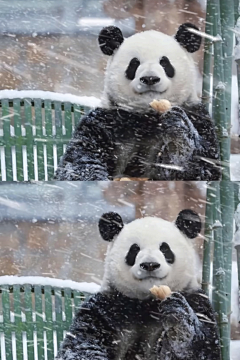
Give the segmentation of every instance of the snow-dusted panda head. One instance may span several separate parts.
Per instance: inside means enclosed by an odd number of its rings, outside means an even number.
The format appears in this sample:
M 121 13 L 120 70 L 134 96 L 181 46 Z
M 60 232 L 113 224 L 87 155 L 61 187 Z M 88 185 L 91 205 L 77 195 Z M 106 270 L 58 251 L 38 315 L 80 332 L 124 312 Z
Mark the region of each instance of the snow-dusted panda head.
M 194 103 L 200 102 L 197 95 L 196 76 L 196 68 L 191 54 L 199 49 L 201 44 L 201 37 L 197 34 L 191 31 L 198 30 L 196 26 L 189 23 L 185 23 L 180 26 L 175 36 L 173 37 L 157 31 L 152 30 L 135 34 L 124 40 L 121 30 L 117 27 L 111 26 L 104 28 L 100 33 L 98 38 L 100 47 L 103 53 L 110 56 L 105 77 L 105 84 L 103 105 L 108 107 L 118 105 L 134 111 L 145 111 L 149 109 L 149 103 L 154 99 L 167 99 L 174 105 L 181 105 L 185 102 Z
M 191 239 L 195 238 L 199 233 L 201 229 L 201 221 L 198 215 L 191 210 L 182 210 L 174 223 L 155 217 L 149 217 L 138 219 L 124 226 L 121 216 L 112 212 L 107 213 L 102 216 L 99 222 L 99 227 L 100 233 L 103 239 L 110 242 L 105 261 L 105 269 L 102 290 L 108 290 L 114 288 L 129 297 L 143 299 L 149 296 L 149 289 L 154 285 L 168 285 L 172 291 L 178 291 L 195 289 L 199 287 L 196 278 L 195 253 L 191 243 Z

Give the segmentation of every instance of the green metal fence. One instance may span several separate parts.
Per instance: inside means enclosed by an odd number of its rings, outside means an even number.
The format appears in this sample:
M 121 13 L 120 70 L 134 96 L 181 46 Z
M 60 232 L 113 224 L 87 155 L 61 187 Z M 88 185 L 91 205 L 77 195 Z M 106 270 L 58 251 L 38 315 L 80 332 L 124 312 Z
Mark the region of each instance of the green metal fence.
M 4 180 L 9 181 L 48 180 L 52 180 L 56 168 L 59 160 L 63 154 L 66 146 L 71 138 L 75 126 L 80 120 L 83 115 L 89 112 L 90 108 L 67 102 L 25 98 L 26 99 L 6 99 L 0 100 L 0 181 Z
M 67 288 L 58 288 L 49 286 L 27 285 L 0 285 L 0 358 L 3 360 L 11 360 L 15 359 L 20 360 L 25 359 L 32 360 L 53 359 L 65 334 L 69 329 L 71 323 L 75 312 L 89 295 L 89 294 Z

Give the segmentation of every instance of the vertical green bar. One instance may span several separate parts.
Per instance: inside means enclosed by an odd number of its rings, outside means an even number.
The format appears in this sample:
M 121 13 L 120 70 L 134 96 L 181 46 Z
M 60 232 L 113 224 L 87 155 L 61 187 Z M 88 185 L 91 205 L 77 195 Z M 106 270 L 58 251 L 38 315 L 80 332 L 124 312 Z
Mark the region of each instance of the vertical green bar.
M 220 41 L 214 41 L 214 61 L 213 84 L 213 90 L 214 94 L 213 101 L 213 116 L 217 129 L 218 137 L 220 145 L 220 156 L 222 168 L 222 180 L 230 180 L 230 161 L 229 132 L 229 125 L 227 117 L 226 108 L 226 87 L 224 75 L 224 60 L 222 42 Z M 220 0 L 212 0 L 214 13 L 213 20 L 213 35 L 215 36 L 219 35 L 222 36 L 221 17 Z
M 212 43 L 210 39 L 205 38 L 204 41 L 204 56 L 203 73 L 203 77 L 202 98 L 203 102 L 206 106 L 209 112 L 210 112 L 210 104 L 211 100 L 210 98 L 211 90 L 210 77 L 212 72 L 212 68 L 213 48 Z M 211 1 L 207 1 L 206 15 L 206 19 L 205 32 L 209 35 L 213 35 L 212 22 L 213 11 L 212 7 L 212 3 Z
M 75 130 L 76 126 L 79 124 L 84 113 L 84 111 L 83 107 L 77 104 L 74 104 L 73 107 L 74 107 L 74 111 L 73 116 L 74 114 L 73 122 L 74 122 L 73 127 L 74 129 L 72 130 Z
M 47 355 L 48 359 L 53 359 L 54 357 L 54 352 L 53 333 L 53 324 L 52 311 L 53 313 L 52 304 L 52 291 L 50 286 L 46 286 L 44 287 L 45 307 L 45 313 L 46 321 L 44 325 L 44 330 L 46 331 L 47 343 Z
M 5 152 L 6 175 L 6 180 L 8 181 L 12 181 L 13 179 L 12 164 L 12 153 L 11 138 L 10 127 L 11 119 L 11 115 L 9 109 L 9 104 L 8 100 L 2 100 L 2 111 L 3 131 L 3 139 L 5 144 L 4 148 Z
M 84 301 L 85 301 L 86 297 L 82 292 L 75 290 L 73 290 L 74 304 L 74 314 L 76 314 L 76 313 L 81 306 Z
M 22 321 L 22 307 L 20 291 L 20 285 L 13 285 L 13 289 L 14 307 L 14 319 L 15 327 L 16 347 L 16 356 L 18 360 L 24 359 L 23 358 L 23 329 L 24 329 Z
M 10 292 L 9 288 L 6 284 L 5 286 L 1 286 L 2 292 L 2 296 L 3 316 L 3 322 L 4 332 L 5 342 L 6 360 L 12 360 L 13 358 L 12 345 L 12 339 L 13 323 L 11 323 L 10 314 L 11 309 L 10 306 Z
M 82 108 L 82 113 L 81 118 L 86 115 L 88 115 L 91 110 L 91 108 L 85 106 L 83 107 Z
M 234 0 L 220 0 L 221 19 L 222 37 L 223 41 L 222 44 L 224 57 L 223 58 L 224 78 L 226 89 L 225 93 L 226 103 L 226 128 L 231 128 L 231 107 L 232 85 L 232 80 L 233 74 L 232 70 L 234 50 L 234 35 L 232 30 L 235 26 L 234 5 Z M 228 158 L 230 155 L 230 143 L 231 139 L 229 135 L 228 141 L 229 139 L 229 146 L 228 144 L 229 149 Z
M 73 316 L 72 299 L 72 293 L 71 289 L 67 288 L 65 289 L 64 290 L 64 307 L 66 320 L 65 318 L 65 330 L 68 331 L 70 326 L 72 322 Z
M 26 324 L 25 322 L 26 327 L 25 329 L 27 336 L 27 349 L 28 359 L 34 359 L 34 348 L 33 329 L 34 331 L 33 324 L 33 308 L 32 293 L 32 289 L 31 285 L 25 285 L 24 288 L 25 306 Z
M 72 110 L 71 112 L 72 107 L 71 103 L 64 103 L 64 115 L 65 123 L 66 135 L 65 135 L 67 142 L 72 138 Z
M 211 266 L 211 262 L 212 244 L 213 230 L 212 232 L 213 214 L 213 210 L 214 198 L 212 195 L 216 196 L 215 195 L 215 194 L 216 193 L 212 194 L 213 190 L 211 189 L 211 185 L 208 185 L 207 189 L 206 200 L 205 226 L 205 237 L 203 247 L 203 266 L 202 283 L 202 287 L 205 292 L 209 297 L 209 290 L 210 280 L 211 270 L 210 272 Z
M 62 120 L 63 114 L 61 106 L 61 102 L 56 102 L 58 101 L 54 102 L 55 112 L 55 119 L 56 133 L 57 151 L 57 163 L 59 163 L 60 158 L 63 154 L 63 133 Z
M 55 297 L 55 307 L 56 319 L 56 323 L 55 327 L 57 334 L 57 348 L 59 351 L 60 344 L 63 340 L 63 327 L 64 325 L 62 315 L 62 310 L 63 312 L 62 305 L 62 289 L 58 288 L 56 288 L 54 289 Z
M 19 99 L 15 99 L 13 100 L 14 120 L 15 142 L 16 159 L 17 173 L 17 180 L 20 181 L 24 181 L 23 162 L 23 147 L 22 149 L 23 143 L 23 139 L 21 129 L 22 119 L 21 115 L 21 111 L 20 100 Z
M 31 100 L 29 99 L 25 99 L 24 102 L 25 119 L 26 139 L 27 158 L 28 176 L 28 180 L 35 180 L 34 171 L 34 164 L 33 143 L 33 125 Z
M 230 181 L 220 181 L 220 194 L 221 208 L 223 228 L 222 227 L 223 245 L 223 256 L 225 276 L 225 290 L 226 302 L 228 318 L 229 322 L 228 321 L 229 327 L 229 342 L 230 340 L 230 325 L 231 303 L 231 296 L 232 262 L 233 238 L 233 230 L 234 208 L 234 194 L 233 183 Z
M 44 325 L 43 318 L 42 297 L 42 290 L 41 286 L 34 285 L 35 305 L 36 322 L 36 326 L 35 330 L 37 333 L 37 344 L 38 360 L 44 360 L 44 338 L 43 329 Z
M 219 313 L 219 305 L 220 296 L 223 296 L 223 293 L 220 294 L 224 287 L 224 283 L 225 279 L 224 276 L 225 274 L 221 271 L 219 271 L 223 265 L 223 258 L 222 235 L 222 221 L 221 216 L 220 199 L 220 195 L 219 184 L 216 182 L 211 184 L 215 189 L 213 192 L 213 196 L 215 192 L 215 199 L 213 205 L 213 237 L 214 241 L 213 262 L 213 288 L 212 301 L 215 311 Z
M 224 360 L 230 359 L 230 339 L 228 317 L 227 308 L 226 285 L 226 271 L 224 267 L 224 248 L 223 235 L 222 216 L 220 196 L 220 190 L 219 183 L 217 182 L 215 183 L 216 193 L 216 198 L 214 212 L 214 219 L 215 223 L 213 224 L 214 232 L 214 247 L 213 270 L 213 305 L 218 314 L 218 323 L 220 331 L 222 347 L 221 346 L 222 356 Z
M 51 181 L 53 178 L 54 172 L 54 168 L 53 149 L 53 135 L 52 128 L 53 130 L 52 115 L 52 111 L 51 102 L 50 100 L 46 100 L 44 101 L 45 113 L 45 123 L 46 135 L 47 155 L 47 165 L 48 181 Z
M 1 155 L 1 151 L 0 153 L 0 181 L 2 181 L 2 168 Z M 5 145 L 4 144 L 3 134 L 0 134 L 0 145 L 1 147 Z M 2 119 L 0 119 L 0 129 L 2 133 L 3 129 Z M 2 108 L 2 101 L 0 98 L 0 109 Z M 0 113 L 0 115 L 2 111 L 0 110 L 1 111 Z
M 44 161 L 44 156 L 43 145 L 44 139 L 43 132 L 43 128 L 42 107 L 42 100 L 40 99 L 34 99 L 35 120 L 36 132 L 36 140 L 35 142 L 37 146 L 37 159 L 38 175 L 38 179 L 39 181 L 43 181 L 45 180 Z

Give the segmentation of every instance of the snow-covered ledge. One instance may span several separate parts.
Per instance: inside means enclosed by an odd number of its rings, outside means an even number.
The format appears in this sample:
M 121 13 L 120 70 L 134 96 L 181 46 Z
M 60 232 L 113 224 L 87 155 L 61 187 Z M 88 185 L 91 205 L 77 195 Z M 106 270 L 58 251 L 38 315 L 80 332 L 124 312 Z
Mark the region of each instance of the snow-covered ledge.
M 24 285 L 28 284 L 33 285 L 38 285 L 55 287 L 60 288 L 71 288 L 69 289 L 90 293 L 92 294 L 98 292 L 100 289 L 100 285 L 97 284 L 92 282 L 91 283 L 83 282 L 77 282 L 70 280 L 65 280 L 53 278 L 37 276 L 16 276 L 12 275 L 8 276 L 0 276 L 0 286 L 3 285 Z
M 101 100 L 98 98 L 91 96 L 81 96 L 73 95 L 68 93 L 66 94 L 46 91 L 36 90 L 0 90 L 0 99 L 22 99 L 26 98 L 33 99 L 38 99 L 49 100 L 54 101 L 69 102 L 73 104 L 77 104 L 93 108 L 101 106 Z

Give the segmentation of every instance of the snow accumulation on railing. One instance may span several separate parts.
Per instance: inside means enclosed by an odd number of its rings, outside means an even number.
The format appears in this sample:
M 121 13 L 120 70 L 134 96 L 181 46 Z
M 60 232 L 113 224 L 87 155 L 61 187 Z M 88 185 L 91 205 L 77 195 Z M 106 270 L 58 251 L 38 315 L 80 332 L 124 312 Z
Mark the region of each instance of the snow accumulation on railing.
M 70 288 L 70 289 L 84 292 L 93 294 L 94 293 L 98 292 L 100 289 L 100 285 L 97 284 L 92 282 L 91 283 L 83 282 L 77 282 L 70 280 L 65 280 L 53 278 L 37 276 L 20 276 L 8 275 L 6 276 L 0 276 L 0 286 L 3 285 L 27 285 L 25 284 L 44 286 L 49 286 L 59 288 Z
M 98 98 L 91 96 L 80 96 L 74 95 L 67 93 L 66 94 L 46 91 L 36 90 L 0 90 L 0 99 L 25 99 L 23 98 L 32 99 L 39 99 L 55 101 L 68 102 L 73 103 L 71 104 L 76 104 L 93 108 L 101 106 L 101 100 Z

